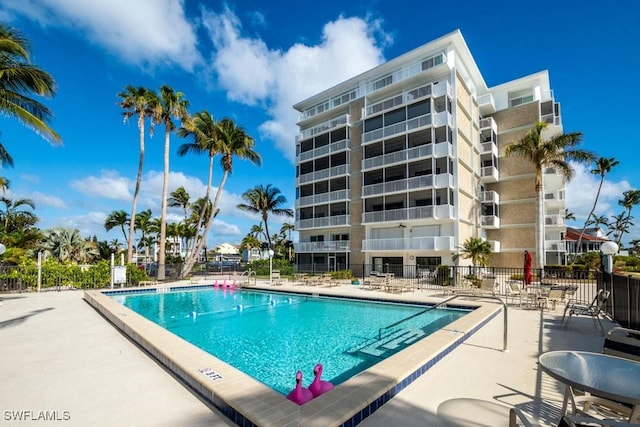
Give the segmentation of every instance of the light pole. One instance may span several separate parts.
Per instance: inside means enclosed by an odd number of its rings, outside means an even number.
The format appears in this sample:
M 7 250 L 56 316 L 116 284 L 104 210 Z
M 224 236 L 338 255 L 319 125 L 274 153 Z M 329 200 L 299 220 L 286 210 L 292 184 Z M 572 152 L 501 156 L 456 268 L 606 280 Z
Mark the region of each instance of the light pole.
M 269 256 L 269 284 L 272 285 L 272 283 L 273 261 L 274 251 L 271 249 L 270 248 L 268 252 Z
M 605 280 L 604 281 L 605 285 L 607 284 L 608 280 L 607 281 L 608 276 L 612 274 L 613 268 L 613 256 L 618 252 L 619 248 L 615 242 L 611 241 L 607 241 L 600 246 L 600 250 L 602 254 L 603 258 L 603 271 Z

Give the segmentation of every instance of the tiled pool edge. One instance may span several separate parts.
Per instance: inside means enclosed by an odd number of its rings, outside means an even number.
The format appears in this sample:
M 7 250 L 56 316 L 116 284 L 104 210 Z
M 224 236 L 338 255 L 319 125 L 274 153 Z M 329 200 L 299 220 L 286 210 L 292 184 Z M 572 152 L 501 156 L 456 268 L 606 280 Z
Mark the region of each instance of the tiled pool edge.
M 355 426 L 370 415 L 414 381 L 484 325 L 500 313 L 500 307 L 495 305 L 457 304 L 478 307 L 471 313 L 439 331 L 340 385 L 330 392 L 300 407 L 289 401 L 283 396 L 241 372 L 181 339 L 123 306 L 100 291 L 87 291 L 84 298 L 106 318 L 186 384 L 218 409 L 232 421 L 242 426 L 277 426 L 292 425 L 325 426 L 330 425 Z M 212 382 L 197 370 L 203 367 L 210 367 L 223 376 L 224 381 Z M 122 292 L 105 292 L 112 294 Z

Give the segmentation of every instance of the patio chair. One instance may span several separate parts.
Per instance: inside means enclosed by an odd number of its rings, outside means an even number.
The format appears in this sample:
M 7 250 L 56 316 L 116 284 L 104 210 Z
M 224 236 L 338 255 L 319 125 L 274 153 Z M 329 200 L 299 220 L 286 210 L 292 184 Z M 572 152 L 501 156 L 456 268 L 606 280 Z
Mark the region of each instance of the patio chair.
M 604 336 L 604 328 L 600 320 L 601 313 L 608 299 L 610 292 L 608 291 L 599 290 L 596 296 L 591 303 L 592 304 L 587 305 L 583 303 L 575 302 L 569 302 L 565 308 L 565 309 L 562 319 L 564 323 L 565 327 L 567 327 L 573 315 L 582 315 L 591 317 L 594 323 L 594 327 L 598 327 Z M 568 316 L 565 322 L 565 318 L 568 313 Z
M 519 282 L 511 280 L 507 281 L 507 282 L 506 294 L 507 298 L 507 304 L 510 298 L 511 300 L 511 304 L 515 304 L 517 299 L 519 307 L 523 306 L 525 299 L 522 297 L 524 296 L 520 286 Z
M 493 277 L 486 277 L 486 276 L 482 278 L 479 289 L 481 294 L 488 294 L 495 295 L 497 292 L 498 288 L 498 284 L 495 278 Z
M 561 418 L 557 427 L 630 427 L 638 425 L 626 422 L 622 422 L 618 420 L 606 419 L 601 419 L 582 415 L 566 414 Z M 542 424 L 536 421 L 531 420 L 527 415 L 517 408 L 514 407 L 510 409 L 509 420 L 509 427 L 539 427 L 548 426 L 548 424 Z
M 640 331 L 621 327 L 615 327 L 609 330 L 605 338 L 603 349 L 603 353 L 619 357 L 640 361 Z
M 548 308 L 550 304 L 552 308 L 555 312 L 558 301 L 561 301 L 565 299 L 566 291 L 564 288 L 551 288 L 546 296 L 546 302 L 545 304 Z

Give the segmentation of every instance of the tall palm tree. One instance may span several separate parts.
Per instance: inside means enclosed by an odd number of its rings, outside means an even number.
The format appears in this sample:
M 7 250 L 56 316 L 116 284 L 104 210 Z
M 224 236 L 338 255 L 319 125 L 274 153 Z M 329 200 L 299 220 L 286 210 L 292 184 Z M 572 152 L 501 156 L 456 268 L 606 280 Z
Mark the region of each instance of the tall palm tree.
M 2 177 L 0 177 L 0 191 L 2 192 L 3 196 L 9 188 L 10 186 L 10 180 L 6 178 Z
M 258 224 L 256 224 L 251 227 L 249 234 L 259 239 L 260 239 L 264 238 L 266 241 L 266 235 L 264 229 L 262 225 L 262 221 Z
M 609 220 L 605 215 L 602 215 L 598 216 L 592 213 L 591 217 L 588 222 L 588 225 L 593 227 L 598 228 L 602 226 L 609 228 L 610 225 Z
M 617 166 L 620 163 L 614 158 L 608 158 L 600 157 L 595 163 L 596 167 L 590 171 L 592 174 L 600 176 L 600 180 L 593 206 L 586 219 L 582 230 L 579 236 L 576 246 L 576 252 L 580 250 L 582 240 L 591 217 L 594 214 L 605 177 L 609 173 L 613 167 Z M 575 257 L 573 261 L 575 262 Z
M 1 141 L 0 142 L 0 165 L 3 166 L 7 166 L 12 167 L 14 166 L 14 162 L 12 156 L 11 156 L 3 145 Z
M 518 155 L 533 163 L 535 170 L 535 178 L 534 182 L 536 194 L 536 255 L 538 267 L 543 267 L 545 262 L 544 235 L 543 183 L 543 171 L 546 166 L 552 167 L 561 173 L 566 181 L 570 181 L 574 174 L 573 168 L 569 162 L 587 163 L 594 160 L 594 155 L 589 151 L 577 149 L 577 145 L 581 142 L 582 134 L 578 132 L 557 134 L 547 138 L 544 134 L 548 124 L 543 122 L 537 122 L 524 137 L 509 144 L 505 150 L 505 156 Z
M 632 218 L 631 213 L 633 206 L 640 204 L 640 190 L 629 190 L 624 192 L 623 193 L 623 199 L 619 200 L 618 204 L 624 207 L 626 211 L 629 222 Z M 620 246 L 622 235 L 628 231 L 628 226 L 623 232 L 617 235 L 617 239 L 616 243 Z
M 612 220 L 609 224 L 609 230 L 607 235 L 613 235 L 615 241 L 618 245 L 620 247 L 622 236 L 629 231 L 629 230 L 634 224 L 632 221 L 633 217 L 626 211 L 621 211 L 618 215 L 612 216 Z
M 163 85 L 160 90 L 158 101 L 154 107 L 153 116 L 154 123 L 163 125 L 165 130 L 164 139 L 164 156 L 163 185 L 161 205 L 161 216 L 158 261 L 158 272 L 157 277 L 159 281 L 165 279 L 165 271 L 164 267 L 165 261 L 167 205 L 169 170 L 170 134 L 177 128 L 174 122 L 174 118 L 183 121 L 188 118 L 188 108 L 189 104 L 181 92 L 176 92 L 169 86 Z
M 43 104 L 30 97 L 33 94 L 45 97 L 55 96 L 56 84 L 52 76 L 31 63 L 29 58 L 30 52 L 29 42 L 17 31 L 13 28 L 0 23 L 0 113 L 14 118 L 33 130 L 47 141 L 58 146 L 62 141 L 60 137 L 47 123 L 53 116 L 52 112 Z M 0 143 L 1 151 L 5 153 L 4 158 L 9 154 Z M 12 159 L 9 164 L 13 164 Z
M 120 99 L 118 105 L 124 110 L 123 115 L 125 123 L 132 117 L 136 117 L 139 134 L 139 160 L 135 187 L 131 210 L 130 218 L 135 218 L 142 177 L 145 151 L 145 119 L 152 116 L 153 110 L 153 106 L 157 104 L 157 98 L 154 92 L 146 88 L 142 87 L 127 86 L 124 91 L 117 94 Z M 127 242 L 127 261 L 132 262 L 133 255 L 134 239 L 135 221 L 130 221 L 129 228 L 129 238 Z
M 282 195 L 279 189 L 269 184 L 265 186 L 261 184 L 242 194 L 242 198 L 245 202 L 236 206 L 237 208 L 248 212 L 260 214 L 262 220 L 265 225 L 265 232 L 269 248 L 272 249 L 272 244 L 268 226 L 268 218 L 269 214 L 281 216 L 294 217 L 293 209 L 280 207 L 288 202 L 286 196 Z
M 195 240 L 194 249 L 189 255 L 188 259 L 184 265 L 183 274 L 187 274 L 191 269 L 197 260 L 198 255 L 206 243 L 206 238 L 215 217 L 219 211 L 218 204 L 225 184 L 228 176 L 232 173 L 234 157 L 250 161 L 254 164 L 260 166 L 262 161 L 261 157 L 254 149 L 255 140 L 249 136 L 243 128 L 235 124 L 231 119 L 225 118 L 219 122 L 218 127 L 220 134 L 219 144 L 217 148 L 221 155 L 220 163 L 223 170 L 221 180 L 216 191 L 216 195 L 213 202 L 210 215 L 206 219 L 204 231 L 200 237 L 196 236 Z
M 135 229 L 139 230 L 141 234 L 140 240 L 143 244 L 144 251 L 145 255 L 145 261 L 149 255 L 149 247 L 150 247 L 153 242 L 153 238 L 147 240 L 147 235 L 151 232 L 151 228 L 152 212 L 149 208 L 135 215 Z M 150 240 L 152 243 L 148 244 Z
M 285 245 L 288 251 L 288 260 L 291 261 L 292 259 L 292 255 L 293 243 L 291 240 L 291 232 L 295 230 L 295 228 L 294 224 L 288 222 L 284 222 L 280 230 L 281 235 L 286 236 L 286 238 Z
M 179 186 L 177 189 L 170 193 L 170 196 L 168 200 L 168 207 L 180 207 L 183 209 L 185 221 L 188 216 L 188 209 L 190 205 L 190 195 L 183 186 Z
M 56 227 L 42 232 L 43 236 L 42 248 L 47 256 L 53 257 L 57 259 L 61 262 L 69 261 L 82 262 L 90 262 L 100 257 L 100 252 L 97 243 L 89 239 L 83 239 L 80 233 L 77 229 L 72 229 Z
M 110 213 L 105 220 L 104 226 L 106 231 L 110 231 L 112 229 L 116 227 L 120 227 L 123 233 L 124 239 L 127 242 L 127 235 L 126 231 L 125 226 L 129 225 L 130 219 L 126 211 L 122 210 L 117 210 Z
M 35 209 L 35 204 L 33 200 L 26 198 L 14 200 L 3 196 L 0 200 L 4 205 L 4 209 L 0 211 L 0 217 L 3 221 L 4 231 L 7 234 L 21 228 L 21 225 L 34 223 L 37 218 L 35 214 L 29 210 L 23 208 L 28 207 L 31 209 Z

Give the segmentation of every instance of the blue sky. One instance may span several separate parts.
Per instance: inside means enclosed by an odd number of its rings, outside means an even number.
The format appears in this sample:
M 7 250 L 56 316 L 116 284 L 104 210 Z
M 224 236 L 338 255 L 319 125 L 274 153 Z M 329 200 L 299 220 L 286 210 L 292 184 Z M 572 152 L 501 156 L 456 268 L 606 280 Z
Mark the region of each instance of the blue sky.
M 45 102 L 56 114 L 51 126 L 64 138 L 64 146 L 55 148 L 10 118 L 0 117 L 1 140 L 14 158 L 15 168 L 0 171 L 11 181 L 10 198 L 32 198 L 36 203 L 41 229 L 59 226 L 78 228 L 84 236 L 96 234 L 101 240 L 123 239 L 119 230 L 104 232 L 104 219 L 112 210 L 130 210 L 138 159 L 138 135 L 135 123 L 123 123 L 116 96 L 127 84 L 157 89 L 164 83 L 183 93 L 191 104 L 190 112 L 209 110 L 216 118 L 231 117 L 256 139 L 256 150 L 263 156 L 262 168 L 237 160 L 226 184 L 220 211 L 208 240 L 209 247 L 222 242 L 238 243 L 259 218 L 234 209 L 243 192 L 259 183 L 276 185 L 294 208 L 294 145 L 296 113 L 291 104 L 454 30 L 460 29 L 489 87 L 548 68 L 556 99 L 562 104 L 564 130 L 584 132 L 584 147 L 603 157 L 614 157 L 621 162 L 607 178 L 596 213 L 608 216 L 619 213 L 622 192 L 640 186 L 637 164 L 639 79 L 640 7 L 636 0 L 582 1 L 578 9 L 570 2 L 541 0 L 536 2 L 490 1 L 430 2 L 333 1 L 311 2 L 240 0 L 226 3 L 171 0 L 3 0 L 0 4 L 0 20 L 19 29 L 32 43 L 32 62 L 51 73 L 59 84 L 56 97 Z M 207 157 L 177 157 L 176 150 L 183 141 L 172 135 L 170 191 L 184 185 L 194 200 L 204 195 L 207 172 Z M 162 128 L 153 138 L 146 138 L 146 157 L 139 211 L 148 208 L 159 217 L 162 182 Z M 580 227 L 592 204 L 598 180 L 584 167 L 577 167 L 575 179 L 568 185 L 568 209 L 577 216 Z M 180 209 L 170 210 L 170 220 L 182 218 Z M 278 230 L 283 219 L 274 218 L 269 227 Z M 222 171 L 215 169 L 213 181 L 217 186 Z M 628 240 L 639 237 L 636 226 Z

